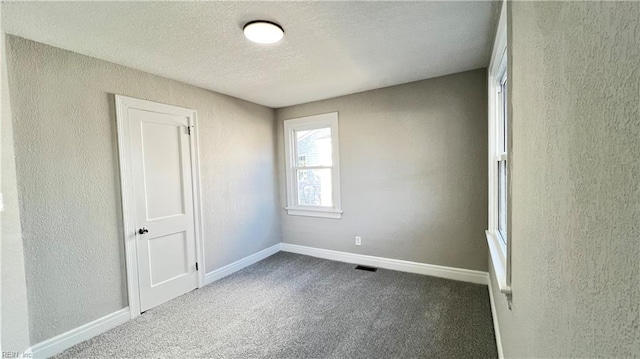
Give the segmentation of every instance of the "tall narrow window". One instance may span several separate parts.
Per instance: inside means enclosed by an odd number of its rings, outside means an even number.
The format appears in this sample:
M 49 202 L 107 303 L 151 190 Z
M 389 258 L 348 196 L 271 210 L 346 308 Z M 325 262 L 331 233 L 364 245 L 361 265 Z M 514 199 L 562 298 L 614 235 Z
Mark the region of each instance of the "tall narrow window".
M 324 114 L 288 120 L 284 121 L 287 186 L 287 211 L 289 215 L 298 215 L 340 219 L 342 213 L 340 203 L 340 179 L 338 141 L 338 113 L 333 113 Z
M 507 27 L 506 1 L 503 1 L 500 17 L 492 52 L 488 73 L 489 116 L 488 120 L 489 134 L 488 162 L 489 178 L 489 216 L 488 227 L 486 232 L 493 270 L 501 292 L 511 298 L 510 253 L 510 242 L 509 217 L 511 212 L 509 208 L 510 191 L 509 186 L 509 161 L 510 143 L 509 139 L 508 96 L 509 83 L 508 74 Z
M 496 117 L 497 122 L 496 147 L 497 175 L 497 229 L 498 234 L 505 247 L 507 242 L 507 195 L 508 191 L 507 170 L 507 84 L 506 69 L 505 67 L 496 86 L 496 96 L 498 103 L 496 107 L 497 110 Z

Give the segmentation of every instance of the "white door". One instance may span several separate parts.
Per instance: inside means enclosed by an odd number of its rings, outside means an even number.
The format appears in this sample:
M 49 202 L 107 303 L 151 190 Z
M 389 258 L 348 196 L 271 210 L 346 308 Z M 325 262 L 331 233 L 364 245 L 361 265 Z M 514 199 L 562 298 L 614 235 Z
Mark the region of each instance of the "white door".
M 132 221 L 136 221 L 133 236 L 137 269 L 140 313 L 194 289 L 198 287 L 194 203 L 192 176 L 192 158 L 190 138 L 191 117 L 170 111 L 170 107 L 136 99 L 137 106 L 127 106 L 125 115 L 128 135 L 130 173 L 132 196 L 130 205 Z

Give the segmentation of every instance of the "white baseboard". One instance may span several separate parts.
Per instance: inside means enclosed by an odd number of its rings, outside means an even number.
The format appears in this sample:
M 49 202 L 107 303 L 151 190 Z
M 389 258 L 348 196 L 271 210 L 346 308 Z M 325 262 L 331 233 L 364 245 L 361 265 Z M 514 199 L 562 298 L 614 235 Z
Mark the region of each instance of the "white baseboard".
M 488 274 L 487 272 L 421 263 L 380 257 L 336 251 L 304 246 L 285 243 L 281 243 L 280 246 L 281 251 L 296 253 L 326 259 L 393 270 L 426 275 L 486 285 L 488 284 Z
M 254 254 L 244 258 L 225 266 L 210 272 L 205 275 L 205 285 L 212 283 L 237 271 L 262 260 L 280 251 L 280 243 L 272 246 Z
M 504 359 L 504 356 L 500 331 L 497 310 L 495 303 L 495 299 L 493 293 L 491 278 L 489 277 L 488 287 L 491 307 L 492 316 L 497 349 L 498 353 L 498 359 Z M 491 266 L 491 261 L 489 261 L 489 262 Z
M 29 348 L 29 350 L 32 354 L 33 358 L 47 358 L 59 353 L 77 344 L 92 338 L 107 331 L 127 322 L 130 318 L 129 308 L 127 307 L 71 330 L 39 343 Z

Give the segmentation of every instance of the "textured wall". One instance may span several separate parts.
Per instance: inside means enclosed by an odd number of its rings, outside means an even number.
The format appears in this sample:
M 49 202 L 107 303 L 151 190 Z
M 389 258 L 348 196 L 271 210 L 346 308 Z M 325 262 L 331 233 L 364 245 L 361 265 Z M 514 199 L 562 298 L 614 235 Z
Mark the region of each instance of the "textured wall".
M 512 131 L 512 270 L 513 309 L 509 311 L 502 296 L 496 292 L 500 327 L 506 357 L 640 357 L 640 109 L 640 2 L 509 2 L 510 23 Z
M 487 270 L 484 230 L 487 222 L 486 115 L 487 111 L 486 78 L 485 69 L 468 72 L 316 102 L 277 110 L 280 169 L 281 207 L 286 205 L 282 120 L 333 111 L 339 111 L 341 180 L 343 216 L 341 220 L 290 216 L 282 209 L 283 242 L 315 247 L 433 264 L 480 270 Z M 362 235 L 362 246 L 354 246 L 354 235 Z
M 210 271 L 280 242 L 274 140 L 274 113 L 271 109 L 117 65 L 15 37 L 9 37 L 9 74 L 14 124 L 15 147 L 27 275 L 31 344 L 39 342 L 127 306 L 117 155 L 113 93 L 191 108 L 198 111 L 203 194 L 206 270 Z
M 0 117 L 1 164 L 0 168 L 2 181 L 1 186 L 5 208 L 1 213 L 0 240 L 1 254 L 0 280 L 1 306 L 1 346 L 3 351 L 12 351 L 21 352 L 29 347 L 28 315 L 26 283 L 24 261 L 24 253 L 21 233 L 20 218 L 12 133 L 11 110 L 10 106 L 8 80 L 5 56 L 5 34 L 0 33 L 0 63 L 1 79 L 0 95 L 1 105 Z

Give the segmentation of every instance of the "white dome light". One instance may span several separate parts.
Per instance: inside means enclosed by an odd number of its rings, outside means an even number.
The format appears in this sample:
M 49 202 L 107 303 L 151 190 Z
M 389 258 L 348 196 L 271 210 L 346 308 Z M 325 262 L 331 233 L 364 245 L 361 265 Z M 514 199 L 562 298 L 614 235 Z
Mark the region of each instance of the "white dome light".
M 278 25 L 274 23 L 266 21 L 253 21 L 246 24 L 243 29 L 245 37 L 251 41 L 262 44 L 270 44 L 278 42 L 283 38 L 284 32 L 282 28 Z

